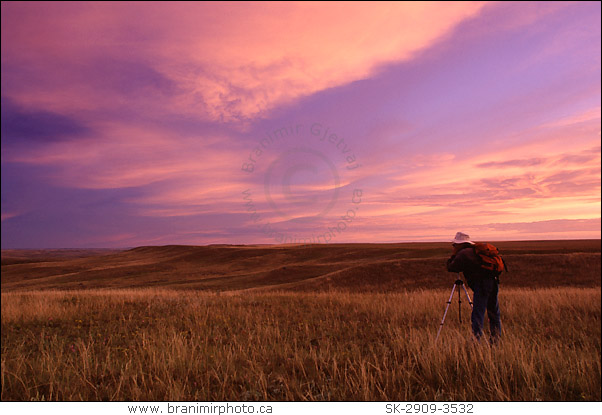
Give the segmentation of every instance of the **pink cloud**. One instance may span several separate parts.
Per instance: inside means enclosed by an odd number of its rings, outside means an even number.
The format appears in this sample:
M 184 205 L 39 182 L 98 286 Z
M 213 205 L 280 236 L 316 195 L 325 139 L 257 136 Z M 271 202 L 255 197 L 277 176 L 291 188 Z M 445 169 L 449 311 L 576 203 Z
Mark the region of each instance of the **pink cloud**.
M 199 3 L 150 3 L 143 6 L 131 3 L 35 4 L 3 4 L 3 8 L 22 23 L 2 32 L 3 58 L 15 63 L 43 65 L 45 73 L 37 75 L 46 85 L 46 91 L 29 89 L 23 84 L 17 94 L 20 101 L 43 103 L 45 107 L 63 111 L 84 108 L 94 99 L 97 105 L 111 105 L 121 101 L 119 92 L 105 88 L 102 96 L 97 96 L 81 74 L 90 74 L 89 63 L 121 65 L 121 71 L 128 70 L 128 62 L 145 62 L 148 76 L 153 76 L 152 89 L 173 80 L 171 103 L 178 111 L 199 114 L 213 120 L 240 120 L 258 116 L 284 103 L 322 90 L 368 77 L 382 64 L 411 59 L 415 53 L 430 46 L 461 22 L 477 15 L 485 2 L 457 2 L 443 5 L 436 3 L 270 3 Z M 108 79 L 107 87 L 115 83 L 116 79 Z M 103 73 L 97 73 L 97 81 L 102 81 Z M 44 78 L 54 78 L 51 85 Z

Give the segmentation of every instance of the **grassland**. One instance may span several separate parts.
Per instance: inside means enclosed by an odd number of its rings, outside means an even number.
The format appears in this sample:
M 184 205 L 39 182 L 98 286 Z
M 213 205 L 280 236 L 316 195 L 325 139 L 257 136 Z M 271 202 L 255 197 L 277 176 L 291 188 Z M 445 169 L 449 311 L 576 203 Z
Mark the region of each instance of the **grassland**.
M 474 342 L 470 334 L 467 303 L 463 303 L 464 322 L 459 324 L 455 302 L 438 342 L 434 340 L 454 276 L 440 272 L 448 247 L 434 244 L 394 246 L 329 246 L 317 251 L 301 252 L 299 247 L 147 247 L 100 256 L 60 255 L 47 262 L 48 253 L 37 253 L 39 260 L 21 253 L 18 264 L 3 252 L 2 281 L 1 400 L 184 400 L 188 401 L 265 400 L 601 400 L 601 332 L 600 241 L 574 241 L 569 243 L 507 243 L 504 251 L 514 265 L 500 290 L 504 336 L 497 346 Z M 314 276 L 294 278 L 302 270 L 316 270 Z M 205 278 L 192 269 L 204 267 Z M 274 269 L 292 272 L 280 276 Z M 332 270 L 321 269 L 330 262 Z
M 445 262 L 450 254 L 450 243 L 410 243 L 406 244 L 345 244 L 294 246 L 243 246 L 227 245 L 205 246 L 171 246 L 141 247 L 100 256 L 98 250 L 91 251 L 89 255 L 77 250 L 43 251 L 2 251 L 1 292 L 46 289 L 141 288 L 152 287 L 217 291 L 248 290 L 326 291 L 331 290 L 357 292 L 393 292 L 410 289 L 449 288 L 451 278 L 445 271 Z M 532 241 L 495 243 L 503 254 L 510 271 L 502 276 L 504 287 L 531 288 L 566 286 L 581 287 L 600 286 L 600 240 L 579 241 Z
M 467 324 L 460 325 L 452 312 L 437 344 L 434 340 L 447 291 L 420 291 L 394 294 L 308 293 L 218 294 L 151 289 L 139 290 L 2 294 L 2 400 L 378 400 L 600 400 L 600 289 L 511 289 L 502 293 L 504 337 L 500 345 L 475 344 L 470 337 Z

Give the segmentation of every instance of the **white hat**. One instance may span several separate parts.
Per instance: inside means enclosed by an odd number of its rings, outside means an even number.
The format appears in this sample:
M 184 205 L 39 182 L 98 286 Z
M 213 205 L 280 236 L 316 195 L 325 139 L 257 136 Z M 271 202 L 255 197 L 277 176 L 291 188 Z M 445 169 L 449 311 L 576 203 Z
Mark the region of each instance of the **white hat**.
M 469 235 L 461 232 L 457 232 L 454 239 L 451 241 L 456 244 L 461 244 L 466 243 L 473 244 L 475 243 L 471 241 Z

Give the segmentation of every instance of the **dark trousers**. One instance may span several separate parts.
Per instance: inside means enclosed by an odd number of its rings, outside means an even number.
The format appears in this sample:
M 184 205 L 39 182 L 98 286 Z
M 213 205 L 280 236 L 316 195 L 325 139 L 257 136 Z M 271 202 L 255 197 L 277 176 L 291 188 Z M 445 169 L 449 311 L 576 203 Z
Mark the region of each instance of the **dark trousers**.
M 471 281 L 470 287 L 473 291 L 473 309 L 471 317 L 473 333 L 478 340 L 482 337 L 485 312 L 487 312 L 490 326 L 490 339 L 493 343 L 498 339 L 501 333 L 501 322 L 499 305 L 498 300 L 498 283 L 492 278 L 484 278 L 476 281 Z

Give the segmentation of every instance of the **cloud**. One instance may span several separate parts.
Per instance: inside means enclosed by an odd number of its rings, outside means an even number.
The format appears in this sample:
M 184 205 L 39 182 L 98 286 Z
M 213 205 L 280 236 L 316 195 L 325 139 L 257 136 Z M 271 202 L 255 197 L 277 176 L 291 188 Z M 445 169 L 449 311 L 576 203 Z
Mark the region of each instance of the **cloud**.
M 1 124 L 2 142 L 3 146 L 9 142 L 20 141 L 49 142 L 54 142 L 71 139 L 76 139 L 83 138 L 90 135 L 91 131 L 86 125 L 75 118 L 65 115 L 39 109 L 30 109 L 24 108 L 16 104 L 9 97 L 2 97 L 1 110 Z
M 481 168 L 500 167 L 527 167 L 532 166 L 539 165 L 545 162 L 545 159 L 539 158 L 531 158 L 529 159 L 521 159 L 509 160 L 497 162 L 489 162 L 477 164 L 477 167 Z
M 110 89 L 118 93 L 125 95 L 144 94 L 145 98 L 149 100 L 149 95 L 157 94 L 157 98 L 167 98 L 177 93 L 177 83 L 165 75 L 161 73 L 147 63 L 140 61 L 131 61 L 107 57 L 103 57 L 91 61 L 84 64 L 81 69 L 82 73 L 86 74 L 86 81 L 93 84 L 100 90 Z
M 173 92 L 176 86 L 182 93 L 170 102 L 181 111 L 200 114 L 208 119 L 225 121 L 242 120 L 264 115 L 278 106 L 303 96 L 368 77 L 382 64 L 411 59 L 415 53 L 428 47 L 450 32 L 459 23 L 477 15 L 485 2 L 459 2 L 443 5 L 435 3 L 269 3 L 193 3 L 155 3 L 147 4 L 121 3 L 106 7 L 94 3 L 64 4 L 2 4 L 3 15 L 20 21 L 19 25 L 12 24 L 3 16 L 2 33 L 3 66 L 29 66 L 28 78 L 37 80 L 36 89 L 46 89 L 47 94 L 36 99 L 52 100 L 50 92 L 61 86 L 63 95 L 93 94 L 86 82 L 105 82 L 118 95 L 147 86 Z M 10 91 L 22 99 L 36 100 L 28 85 L 20 85 L 20 91 Z M 20 74 L 8 70 L 7 76 L 18 79 Z
M 4 222 L 4 221 L 17 216 L 20 214 L 16 213 L 2 213 L 1 216 L 1 221 Z
M 591 121 L 600 120 L 601 116 L 601 106 L 596 106 L 598 107 L 591 108 L 585 111 L 567 116 L 562 117 L 552 122 L 544 124 L 540 127 L 544 128 L 551 128 L 568 126 L 585 122 Z
M 484 226 L 497 231 L 517 231 L 521 233 L 554 234 L 557 233 L 566 233 L 586 231 L 590 231 L 593 229 L 600 229 L 601 223 L 601 218 L 593 218 L 591 219 L 559 219 L 542 221 L 526 222 L 504 223 L 491 223 Z

